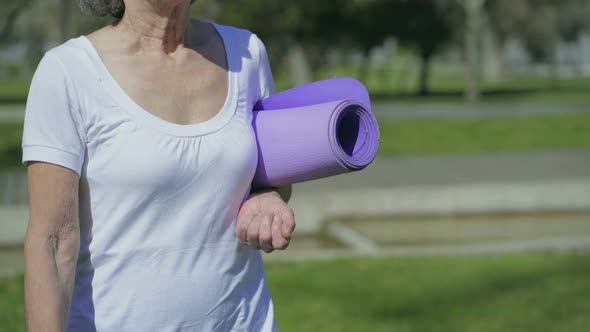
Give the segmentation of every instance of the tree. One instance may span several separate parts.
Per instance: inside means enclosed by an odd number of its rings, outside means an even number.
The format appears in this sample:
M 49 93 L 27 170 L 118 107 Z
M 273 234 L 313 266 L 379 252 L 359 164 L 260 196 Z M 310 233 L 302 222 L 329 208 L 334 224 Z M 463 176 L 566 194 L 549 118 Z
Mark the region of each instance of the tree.
M 570 42 L 577 41 L 583 31 L 590 31 L 590 2 L 586 0 L 565 0 L 560 2 L 560 5 L 554 8 L 557 14 L 557 27 L 561 39 Z
M 419 93 L 428 94 L 429 66 L 433 56 L 451 39 L 450 24 L 439 11 L 435 0 L 408 1 L 396 0 L 332 0 L 328 1 L 306 0 L 216 0 L 216 9 L 212 11 L 213 5 L 206 11 L 215 13 L 217 19 L 228 24 L 246 27 L 261 36 L 270 47 L 270 52 L 274 58 L 285 58 L 290 59 L 291 75 L 296 85 L 311 79 L 311 71 L 318 63 L 329 47 L 353 48 L 360 49 L 366 59 L 373 48 L 381 44 L 389 36 L 396 36 L 402 44 L 415 50 L 422 60 Z M 366 76 L 368 65 L 366 61 L 361 67 L 361 79 Z
M 281 58 L 287 58 L 291 68 L 291 77 L 295 85 L 301 84 L 311 80 L 313 64 L 309 62 L 310 55 L 338 38 L 334 35 L 339 33 L 338 27 L 342 27 L 341 12 L 347 0 L 316 1 L 312 0 L 220 0 L 216 2 L 220 8 L 217 12 L 219 21 L 229 24 L 247 28 L 258 34 L 266 43 L 271 55 L 271 60 Z
M 534 61 L 541 62 L 553 62 L 555 48 L 559 39 L 559 33 L 557 25 L 557 15 L 553 6 L 549 3 L 545 3 L 531 9 L 531 15 L 527 16 L 526 24 L 523 28 L 521 35 L 526 48 Z
M 425 95 L 430 94 L 428 86 L 430 63 L 434 55 L 446 44 L 451 40 L 451 27 L 448 22 L 441 14 L 433 0 L 425 1 L 413 1 L 397 2 L 394 10 L 397 14 L 398 25 L 395 30 L 395 34 L 400 43 L 416 50 L 421 60 L 421 64 L 419 84 L 419 95 Z
M 0 42 L 7 40 L 13 34 L 15 23 L 20 14 L 32 4 L 32 0 L 10 1 L 2 0 L 0 2 L 0 6 L 7 9 L 6 14 L 2 15 L 2 19 L 0 22 Z
M 366 60 L 371 49 L 383 43 L 387 37 L 395 37 L 403 46 L 413 49 L 421 59 L 418 93 L 425 96 L 430 92 L 428 88 L 430 63 L 434 55 L 451 40 L 451 26 L 442 14 L 434 0 L 409 1 L 393 0 L 356 0 L 351 1 L 340 16 L 344 18 L 343 23 L 339 30 L 341 36 L 348 36 L 352 44 L 361 49 Z M 361 78 L 365 76 L 367 65 L 364 64 L 365 71 L 361 73 Z
M 482 25 L 483 33 L 483 62 L 482 66 L 484 77 L 488 79 L 497 79 L 503 74 L 503 60 L 500 51 L 500 46 L 515 35 L 522 27 L 522 22 L 524 22 L 529 11 L 527 1 L 498 0 L 487 1 L 484 6 Z
M 469 102 L 478 102 L 480 97 L 480 73 L 481 67 L 480 58 L 480 52 L 481 46 L 479 43 L 482 35 L 481 31 L 483 6 L 486 0 L 460 0 L 465 12 L 465 22 L 464 39 L 466 63 L 466 74 L 465 99 Z

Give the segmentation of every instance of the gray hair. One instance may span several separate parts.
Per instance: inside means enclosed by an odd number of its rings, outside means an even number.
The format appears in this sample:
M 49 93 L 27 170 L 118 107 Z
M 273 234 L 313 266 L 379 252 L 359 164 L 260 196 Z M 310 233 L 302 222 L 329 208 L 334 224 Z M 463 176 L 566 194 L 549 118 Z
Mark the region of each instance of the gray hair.
M 125 10 L 125 5 L 123 0 L 78 0 L 80 8 L 84 11 L 89 13 L 94 16 L 103 16 L 110 15 L 117 19 L 119 19 L 123 17 Z
M 125 5 L 124 0 L 78 0 L 80 8 L 84 11 L 89 13 L 95 16 L 103 16 L 110 15 L 115 18 L 119 19 L 123 17 L 125 10 Z M 191 0 L 191 5 L 197 0 Z

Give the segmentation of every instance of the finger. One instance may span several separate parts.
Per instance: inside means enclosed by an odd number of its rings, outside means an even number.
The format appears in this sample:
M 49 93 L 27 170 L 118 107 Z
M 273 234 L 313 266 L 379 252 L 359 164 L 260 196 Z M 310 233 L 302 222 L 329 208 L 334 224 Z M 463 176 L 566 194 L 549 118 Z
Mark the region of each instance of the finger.
M 272 243 L 272 235 L 271 230 L 272 216 L 266 214 L 262 220 L 260 224 L 259 233 L 259 246 L 264 252 L 269 253 L 274 250 Z
M 294 214 L 293 210 L 289 208 L 287 212 L 283 213 L 282 220 L 283 218 L 282 227 L 282 234 L 285 239 L 290 239 L 293 232 L 295 228 L 295 223 Z
M 282 250 L 286 248 L 288 244 L 288 240 L 283 237 L 281 229 L 282 229 L 282 220 L 279 216 L 275 215 L 273 219 L 272 226 L 272 244 L 275 249 Z
M 254 215 L 250 215 L 245 219 L 239 220 L 241 221 L 237 223 L 236 228 L 236 234 L 239 240 L 242 244 L 247 245 L 247 234 L 250 223 L 254 220 Z
M 260 222 L 261 216 L 255 216 L 248 226 L 247 234 L 246 243 L 250 246 L 257 249 L 260 249 L 259 244 L 259 234 Z

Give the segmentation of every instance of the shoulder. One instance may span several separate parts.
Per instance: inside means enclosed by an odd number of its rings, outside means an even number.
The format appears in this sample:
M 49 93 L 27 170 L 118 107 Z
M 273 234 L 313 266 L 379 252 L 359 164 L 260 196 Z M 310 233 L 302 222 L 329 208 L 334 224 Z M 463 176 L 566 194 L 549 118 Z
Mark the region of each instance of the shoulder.
M 86 47 L 85 43 L 84 36 L 80 36 L 78 37 L 69 39 L 69 40 L 59 45 L 53 47 L 46 51 L 42 59 L 48 58 L 47 62 L 48 61 L 60 61 L 63 65 L 70 64 L 75 64 L 83 56 Z
M 81 91 L 85 91 L 89 78 L 84 47 L 84 37 L 80 36 L 69 40 L 46 51 L 37 66 L 30 85 L 27 100 L 27 107 L 32 108 L 43 104 L 50 105 L 49 101 L 57 108 L 56 104 L 67 105 L 73 109 L 80 110 L 81 95 Z
M 70 72 L 67 67 L 76 64 L 75 60 L 79 58 L 79 51 L 77 46 L 78 42 L 77 38 L 73 38 L 62 44 L 52 47 L 45 52 L 39 62 L 33 77 L 33 83 L 42 82 L 44 81 L 53 82 L 52 85 L 61 80 L 65 81 L 69 81 Z
M 61 44 L 46 50 L 37 66 L 33 79 L 42 80 L 46 79 L 52 82 L 55 82 L 61 78 L 66 82 L 73 80 L 76 73 L 80 71 L 84 55 L 84 37 L 80 36 L 80 37 L 70 39 Z

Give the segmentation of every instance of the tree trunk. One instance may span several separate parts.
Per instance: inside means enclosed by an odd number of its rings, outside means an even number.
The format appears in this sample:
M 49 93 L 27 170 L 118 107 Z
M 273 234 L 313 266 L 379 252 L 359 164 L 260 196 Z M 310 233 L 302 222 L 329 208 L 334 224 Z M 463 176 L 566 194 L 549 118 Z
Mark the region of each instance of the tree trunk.
M 16 4 L 8 13 L 4 18 L 4 22 L 0 22 L 0 42 L 8 38 L 12 33 L 14 29 L 16 21 L 23 10 L 27 8 L 31 4 L 31 0 L 22 0 Z
M 61 0 L 60 3 L 59 27 L 60 33 L 60 42 L 65 42 L 70 38 L 69 25 L 69 21 L 71 5 L 70 1 L 66 0 Z
M 483 74 L 485 80 L 494 81 L 501 79 L 503 72 L 503 64 L 502 57 L 500 53 L 500 49 L 498 37 L 492 28 L 489 18 L 485 13 L 482 13 L 482 43 L 483 53 L 482 51 L 483 59 Z
M 463 2 L 466 13 L 465 37 L 466 71 L 466 75 L 465 98 L 467 102 L 478 102 L 480 98 L 480 49 L 479 44 L 481 33 L 481 14 L 484 0 L 464 0 Z
M 360 64 L 359 73 L 359 80 L 364 83 L 367 84 L 370 70 L 371 59 L 370 58 L 370 51 L 366 51 L 363 53 L 363 57 Z
M 291 83 L 296 86 L 311 82 L 312 80 L 312 71 L 303 46 L 295 41 L 289 51 L 288 58 L 289 67 L 290 69 Z
M 428 83 L 430 66 L 431 54 L 424 52 L 421 55 L 421 63 L 419 81 L 419 96 L 425 96 L 429 95 L 429 88 Z

